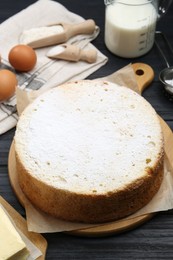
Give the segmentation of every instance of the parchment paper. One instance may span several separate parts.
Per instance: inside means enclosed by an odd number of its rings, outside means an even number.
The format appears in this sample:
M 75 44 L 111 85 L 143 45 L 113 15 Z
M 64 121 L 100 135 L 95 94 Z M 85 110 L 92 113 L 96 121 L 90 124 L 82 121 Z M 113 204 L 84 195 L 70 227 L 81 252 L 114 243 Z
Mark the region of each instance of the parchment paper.
M 164 179 L 161 186 L 159 191 L 147 205 L 143 208 L 134 214 L 125 219 L 127 219 L 150 213 L 168 210 L 173 208 L 173 133 L 164 121 L 160 118 L 161 123 L 164 135 L 165 145 L 165 152 L 164 175 Z M 40 233 L 55 232 L 67 231 L 86 228 L 86 227 L 99 226 L 97 225 L 85 224 L 68 222 L 57 219 L 50 216 L 44 213 L 37 209 L 27 200 L 25 206 L 28 226 L 28 230 Z M 127 66 L 123 68 L 109 76 L 102 78 L 105 80 L 109 80 L 122 86 L 128 87 L 138 92 L 137 84 L 135 74 L 133 69 L 131 65 L 127 65 Z M 33 92 L 31 95 L 31 91 L 29 98 L 25 92 L 25 97 L 27 101 L 31 102 L 39 93 Z M 21 92 L 17 99 L 17 104 L 20 104 L 20 99 L 23 97 Z M 18 106 L 18 110 L 21 112 L 24 108 L 24 103 L 22 107 Z

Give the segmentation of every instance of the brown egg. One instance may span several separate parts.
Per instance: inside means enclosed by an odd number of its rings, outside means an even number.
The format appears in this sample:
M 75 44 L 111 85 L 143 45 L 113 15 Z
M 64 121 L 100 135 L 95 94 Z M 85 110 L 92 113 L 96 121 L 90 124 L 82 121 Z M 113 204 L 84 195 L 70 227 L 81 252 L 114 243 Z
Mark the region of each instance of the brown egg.
M 15 91 L 17 84 L 17 79 L 15 74 L 9 70 L 3 69 L 1 70 L 0 71 L 0 101 L 3 101 L 9 99 L 15 92 Z
M 30 47 L 31 46 L 21 44 L 22 45 L 17 45 L 12 48 L 9 53 L 8 58 L 11 65 L 18 71 L 22 72 L 26 72 L 32 70 L 36 64 L 37 60 L 36 52 Z

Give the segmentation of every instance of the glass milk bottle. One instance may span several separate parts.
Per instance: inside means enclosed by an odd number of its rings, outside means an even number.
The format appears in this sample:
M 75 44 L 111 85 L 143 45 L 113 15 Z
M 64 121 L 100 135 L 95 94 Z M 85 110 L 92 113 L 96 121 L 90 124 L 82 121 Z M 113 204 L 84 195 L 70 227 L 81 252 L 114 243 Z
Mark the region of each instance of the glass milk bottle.
M 131 58 L 138 57 L 148 52 L 152 47 L 154 43 L 156 25 L 159 15 L 161 16 L 168 8 L 172 1 L 143 0 L 105 0 L 106 9 L 105 14 L 105 43 L 108 49 L 113 53 L 121 57 L 127 58 Z

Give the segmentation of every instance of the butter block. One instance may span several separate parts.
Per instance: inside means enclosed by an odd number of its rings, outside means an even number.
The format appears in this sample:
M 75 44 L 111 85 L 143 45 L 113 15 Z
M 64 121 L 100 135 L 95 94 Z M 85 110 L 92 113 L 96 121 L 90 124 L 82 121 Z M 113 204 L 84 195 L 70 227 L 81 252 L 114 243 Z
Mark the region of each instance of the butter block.
M 8 260 L 6 259 L 13 260 L 23 260 L 28 258 L 29 254 L 25 244 L 17 231 L 9 218 L 5 212 L 2 206 L 0 204 L 0 260 Z

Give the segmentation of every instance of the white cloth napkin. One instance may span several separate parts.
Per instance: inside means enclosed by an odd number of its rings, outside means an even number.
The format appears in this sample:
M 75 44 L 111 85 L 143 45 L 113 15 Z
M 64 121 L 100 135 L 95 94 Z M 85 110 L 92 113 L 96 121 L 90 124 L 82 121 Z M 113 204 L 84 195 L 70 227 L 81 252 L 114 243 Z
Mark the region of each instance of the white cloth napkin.
M 89 42 L 96 38 L 99 32 L 99 29 L 97 25 L 93 35 L 79 35 L 72 38 L 67 43 L 75 44 L 83 49 L 96 49 L 97 51 L 97 60 L 95 63 L 91 64 L 81 61 L 77 62 L 78 63 L 59 60 L 52 60 L 46 57 L 45 55 L 50 47 L 42 48 L 36 50 L 37 56 L 37 64 L 35 68 L 28 73 L 17 73 L 10 65 L 8 61 L 8 55 L 11 48 L 19 43 L 19 39 L 21 34 L 24 30 L 41 26 L 45 26 L 50 24 L 63 22 L 72 24 L 73 23 L 79 23 L 85 21 L 82 17 L 71 12 L 59 3 L 49 0 L 39 0 L 17 14 L 7 20 L 0 25 L 0 41 L 2 61 L 0 69 L 9 69 L 17 74 L 19 88 L 26 91 L 41 90 L 41 92 L 70 80 L 79 80 L 85 78 L 105 64 L 107 62 L 107 58 Z M 18 115 L 16 109 L 16 94 L 12 98 L 5 102 L 0 102 L 0 134 L 2 134 L 15 126 L 18 119 Z

